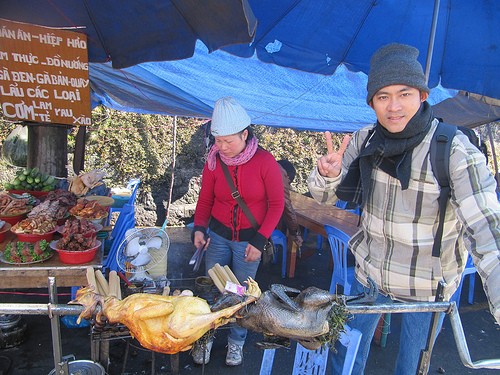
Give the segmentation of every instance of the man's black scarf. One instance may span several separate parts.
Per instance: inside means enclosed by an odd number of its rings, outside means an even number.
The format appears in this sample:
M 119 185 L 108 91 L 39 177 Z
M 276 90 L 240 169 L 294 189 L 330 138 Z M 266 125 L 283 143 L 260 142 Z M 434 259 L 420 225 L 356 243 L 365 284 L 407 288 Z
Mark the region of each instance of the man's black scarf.
M 404 130 L 398 133 L 390 133 L 378 122 L 369 134 L 365 143 L 358 156 L 350 165 L 347 173 L 336 190 L 336 194 L 339 199 L 356 203 L 363 207 L 372 187 L 372 170 L 377 167 L 400 181 L 402 190 L 408 189 L 411 169 L 412 151 L 423 139 L 429 131 L 433 117 L 432 108 L 427 102 L 423 102 L 420 108 L 407 125 Z

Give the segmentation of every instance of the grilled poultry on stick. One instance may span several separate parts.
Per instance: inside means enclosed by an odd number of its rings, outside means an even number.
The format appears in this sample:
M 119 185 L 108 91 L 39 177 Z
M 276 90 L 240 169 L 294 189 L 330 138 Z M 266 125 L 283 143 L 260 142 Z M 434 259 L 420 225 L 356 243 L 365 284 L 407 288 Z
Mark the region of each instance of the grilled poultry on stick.
M 261 294 L 258 284 L 251 278 L 247 279 L 248 288 L 243 301 L 234 305 L 212 313 L 206 300 L 192 296 L 168 296 L 140 293 L 132 294 L 121 300 L 114 295 L 105 296 L 97 292 L 98 287 L 96 282 L 89 280 L 90 286 L 78 290 L 75 300 L 68 302 L 72 304 L 80 304 L 85 307 L 78 319 L 78 323 L 82 318 L 89 319 L 95 315 L 97 321 L 101 321 L 101 317 L 105 317 L 110 324 L 119 323 L 124 324 L 143 347 L 158 352 L 169 354 L 173 354 L 191 349 L 193 343 L 211 329 L 215 329 L 229 322 L 234 314 L 243 307 L 257 300 Z M 96 276 L 102 280 L 102 274 L 96 270 Z

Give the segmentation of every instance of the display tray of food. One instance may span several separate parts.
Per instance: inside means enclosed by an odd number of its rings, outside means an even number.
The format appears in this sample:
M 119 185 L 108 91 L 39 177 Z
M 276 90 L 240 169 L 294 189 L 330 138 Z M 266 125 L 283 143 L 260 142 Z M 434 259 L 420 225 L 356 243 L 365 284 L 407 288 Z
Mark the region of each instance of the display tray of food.
M 53 191 L 57 185 L 57 179 L 53 176 L 44 173 L 37 167 L 32 168 L 25 168 L 17 171 L 15 178 L 11 181 L 5 184 L 5 188 L 10 191 L 22 193 L 27 192 L 36 197 L 41 197 L 46 196 L 49 191 Z
M 26 193 L 31 195 L 34 197 L 38 198 L 42 198 L 47 196 L 49 192 L 47 191 L 43 191 L 25 190 L 11 190 L 13 189 L 7 191 L 10 193 L 19 195 L 26 194 Z
M 11 227 L 11 232 L 17 236 L 19 241 L 30 242 L 34 242 L 43 240 L 51 241 L 57 228 L 57 222 L 50 217 L 42 216 L 38 216 L 34 217 L 29 217 L 20 221 Z
M 60 226 L 58 229 L 62 236 L 59 240 L 51 241 L 50 246 L 58 252 L 61 262 L 69 264 L 80 264 L 89 262 L 93 260 L 101 243 L 101 242 L 97 240 L 97 232 L 102 229 L 101 225 L 94 224 L 85 219 L 80 220 L 73 218 L 67 220 L 65 224 L 62 228 Z
M 9 264 L 30 264 L 39 263 L 51 258 L 54 254 L 54 251 L 52 250 L 48 241 L 44 240 L 33 242 L 13 241 L 8 242 L 5 247 L 3 253 L 0 253 L 0 261 Z
M 85 199 L 89 201 L 95 201 L 104 207 L 108 207 L 113 206 L 113 205 L 115 201 L 112 197 L 106 196 L 101 196 L 95 195 L 93 196 L 86 196 Z
M 31 217 L 41 216 L 50 218 L 52 220 L 58 220 L 67 219 L 70 215 L 68 211 L 68 207 L 62 204 L 57 200 L 47 199 L 40 203 L 33 208 L 26 216 Z
M 101 224 L 108 215 L 108 208 L 101 205 L 96 201 L 90 201 L 85 198 L 79 198 L 76 205 L 72 207 L 69 211 L 70 214 L 79 219 L 85 219 L 92 222 L 96 224 Z
M 16 223 L 25 217 L 29 211 L 30 212 L 33 207 L 29 204 L 31 200 L 26 197 L 17 197 L 6 192 L 0 192 L 0 219 L 7 222 L 12 225 L 16 224 Z

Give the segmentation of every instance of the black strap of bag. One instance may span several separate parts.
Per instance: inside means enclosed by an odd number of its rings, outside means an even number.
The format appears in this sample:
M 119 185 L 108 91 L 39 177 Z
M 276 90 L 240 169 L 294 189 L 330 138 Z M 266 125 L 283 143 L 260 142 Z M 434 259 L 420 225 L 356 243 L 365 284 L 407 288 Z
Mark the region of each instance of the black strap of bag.
M 224 175 L 229 185 L 231 192 L 232 197 L 236 200 L 238 204 L 251 223 L 255 231 L 258 231 L 259 226 L 255 218 L 242 198 L 239 192 L 236 188 L 232 179 L 228 168 L 226 164 L 219 158 Z M 265 264 L 269 263 L 274 256 L 274 245 L 271 239 L 268 239 L 266 243 L 262 252 L 262 259 Z
M 220 163 L 226 179 L 228 183 L 231 190 L 231 196 L 235 199 L 242 210 L 249 220 L 253 227 L 256 231 L 260 228 L 255 218 L 242 198 L 239 192 L 236 188 L 232 179 L 228 168 L 226 164 L 219 158 Z

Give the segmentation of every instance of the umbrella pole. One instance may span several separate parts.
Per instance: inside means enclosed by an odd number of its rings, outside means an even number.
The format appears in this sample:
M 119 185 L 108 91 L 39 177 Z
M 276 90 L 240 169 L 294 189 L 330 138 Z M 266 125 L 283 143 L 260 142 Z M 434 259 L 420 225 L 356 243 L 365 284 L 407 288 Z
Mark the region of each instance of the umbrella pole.
M 425 75 L 426 83 L 429 81 L 430 71 L 435 40 L 436 31 L 437 27 L 438 16 L 439 14 L 440 0 L 435 0 L 433 16 L 429 41 L 427 55 L 425 71 Z
M 500 191 L 500 177 L 498 167 L 497 159 L 494 140 L 493 135 L 491 129 L 490 123 L 489 122 L 486 126 L 488 133 L 492 155 L 493 162 L 495 173 L 495 177 L 497 184 L 497 191 Z

